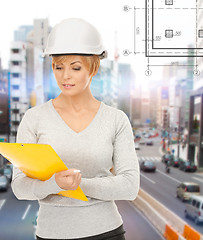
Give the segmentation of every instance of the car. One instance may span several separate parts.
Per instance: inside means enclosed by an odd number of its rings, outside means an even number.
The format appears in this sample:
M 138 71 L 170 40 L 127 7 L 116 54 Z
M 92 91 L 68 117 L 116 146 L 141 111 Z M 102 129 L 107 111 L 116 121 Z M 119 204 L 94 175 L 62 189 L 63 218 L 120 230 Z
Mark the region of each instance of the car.
M 10 168 L 4 168 L 3 173 L 3 175 L 7 177 L 11 183 L 12 177 L 12 169 Z
M 176 193 L 177 198 L 179 198 L 183 201 L 185 201 L 189 200 L 192 195 L 200 195 L 200 188 L 199 184 L 192 182 L 183 182 L 181 183 L 177 186 Z
M 143 137 L 146 133 L 144 130 L 142 133 Z
M 9 187 L 9 180 L 6 176 L 2 175 L 0 175 L 0 190 L 5 191 L 7 191 Z
M 140 150 L 140 147 L 139 142 L 135 142 L 135 150 Z
M 188 161 L 181 161 L 179 167 L 179 169 L 184 171 L 187 172 L 195 172 L 197 170 L 197 166 L 192 162 Z
M 156 170 L 156 166 L 154 162 L 150 160 L 145 160 L 147 161 L 142 161 L 140 165 L 140 169 L 143 171 L 155 172 Z
M 185 216 L 186 218 L 190 218 L 193 219 L 196 225 L 203 221 L 203 197 L 202 195 L 198 196 L 194 195 L 195 196 L 191 196 L 189 200 L 185 205 L 185 211 L 184 209 Z
M 147 132 L 144 136 L 145 138 L 149 138 L 149 134 Z
M 135 134 L 135 139 L 140 139 L 141 137 L 141 135 L 139 134 Z
M 170 166 L 172 160 L 174 157 L 172 154 L 166 153 L 168 154 L 164 154 L 162 157 L 162 162 L 164 163 L 168 163 L 169 161 L 170 165 L 169 163 Z
M 152 146 L 153 145 L 153 141 L 149 139 L 146 141 L 146 145 L 148 145 Z
M 183 159 L 176 157 L 175 157 L 170 160 L 171 166 L 175 167 L 179 167 L 181 161 L 182 163 Z
M 146 142 L 147 141 L 143 138 L 141 138 L 139 142 L 139 144 L 144 145 Z

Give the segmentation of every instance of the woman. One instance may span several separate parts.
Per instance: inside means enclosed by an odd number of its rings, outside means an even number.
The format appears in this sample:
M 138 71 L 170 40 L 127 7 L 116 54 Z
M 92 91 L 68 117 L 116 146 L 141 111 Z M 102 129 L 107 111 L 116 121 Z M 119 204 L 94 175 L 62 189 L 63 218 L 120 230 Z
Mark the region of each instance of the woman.
M 54 27 L 49 36 L 45 53 L 52 56 L 52 67 L 58 85 L 61 91 L 59 96 L 39 106 L 33 107 L 26 112 L 19 126 L 17 137 L 17 142 L 22 143 L 50 144 L 70 170 L 55 173 L 48 181 L 42 181 L 28 177 L 14 166 L 12 186 L 13 191 L 18 199 L 38 200 L 40 205 L 36 231 L 37 239 L 78 239 L 95 240 L 102 239 L 121 240 L 125 239 L 122 219 L 113 200 L 135 200 L 139 189 L 139 168 L 134 146 L 134 141 L 131 126 L 127 117 L 122 111 L 110 107 L 94 98 L 90 90 L 91 79 L 97 73 L 101 59 L 106 57 L 107 53 L 104 49 L 99 33 L 92 25 L 81 19 L 66 19 Z M 79 185 L 87 197 L 88 202 L 61 196 L 57 193 L 63 190 L 75 190 Z M 114 167 L 114 175 L 110 170 Z

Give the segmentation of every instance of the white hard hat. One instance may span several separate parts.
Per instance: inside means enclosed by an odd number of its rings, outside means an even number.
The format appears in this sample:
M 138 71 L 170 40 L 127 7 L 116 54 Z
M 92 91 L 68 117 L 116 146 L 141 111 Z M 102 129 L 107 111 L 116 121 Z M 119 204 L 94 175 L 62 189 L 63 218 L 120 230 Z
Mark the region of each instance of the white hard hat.
M 43 56 L 48 55 L 53 55 L 58 54 L 63 55 L 67 54 L 90 55 L 99 55 L 101 59 L 106 58 L 107 56 L 107 52 L 104 48 L 103 43 L 101 37 L 99 33 L 95 27 L 89 23 L 81 19 L 77 18 L 70 18 L 64 20 L 56 25 L 51 31 L 48 37 L 47 44 L 43 54 Z

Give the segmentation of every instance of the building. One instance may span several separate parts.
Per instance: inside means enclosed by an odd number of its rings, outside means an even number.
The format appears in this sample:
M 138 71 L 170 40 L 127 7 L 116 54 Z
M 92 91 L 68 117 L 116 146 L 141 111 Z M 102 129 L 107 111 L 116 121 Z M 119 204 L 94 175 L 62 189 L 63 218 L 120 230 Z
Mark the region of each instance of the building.
M 170 126 L 171 130 L 179 131 L 178 130 L 180 126 L 181 133 L 184 129 L 188 128 L 189 116 L 189 103 L 190 95 L 192 91 L 193 81 L 193 79 L 187 78 L 176 78 L 176 77 L 171 79 L 169 89 L 169 106 L 170 122 Z
M 106 104 L 110 105 L 111 103 L 111 96 L 110 92 L 111 88 L 111 78 L 113 66 L 113 62 L 107 59 L 101 61 L 101 64 L 97 74 L 93 77 L 90 88 L 93 95 L 96 98 L 100 101 L 104 101 Z
M 130 117 L 131 123 L 133 127 L 140 127 L 142 123 L 141 120 L 141 96 L 142 90 L 140 86 L 133 86 L 131 87 L 130 96 L 131 96 L 130 101 Z
M 150 113 L 150 93 L 149 89 L 146 90 L 142 89 L 141 102 L 141 124 L 144 128 L 144 126 L 149 126 L 150 122 L 151 124 Z
M 203 80 L 202 82 L 202 87 L 199 89 L 193 92 L 190 97 L 190 110 L 189 121 L 188 142 L 188 160 L 189 160 L 196 163 L 199 167 L 203 167 Z
M 202 58 L 197 58 L 195 59 L 198 65 L 198 68 L 196 69 L 197 73 L 194 78 L 194 82 L 193 91 L 190 97 L 190 102 L 189 121 L 188 142 L 188 151 L 187 155 L 189 160 L 196 163 L 199 167 L 203 168 L 203 62 Z M 201 15 L 201 11 L 198 11 L 197 20 L 197 26 L 198 32 L 203 30 L 203 19 Z M 203 47 L 203 40 L 199 35 L 197 38 L 197 43 L 198 47 Z M 203 3 L 202 1 L 198 1 L 198 8 L 203 8 Z
M 170 118 L 169 117 L 169 94 L 168 85 L 164 85 L 163 83 L 163 85 L 158 87 L 157 90 L 157 119 L 156 117 L 157 124 L 161 129 L 166 130 L 168 131 Z
M 133 79 L 133 74 L 131 68 L 129 64 L 120 63 L 116 63 L 116 69 L 118 70 L 115 70 L 115 62 L 111 60 L 106 59 L 106 60 L 101 61 L 101 64 L 97 74 L 93 77 L 91 85 L 91 89 L 93 96 L 97 98 L 97 99 L 106 103 L 106 104 L 116 108 L 118 108 L 122 110 L 130 117 L 130 89 L 131 83 Z M 117 73 L 114 72 L 117 71 Z
M 19 124 L 23 115 L 27 109 L 28 107 L 28 99 L 26 89 L 26 43 L 21 41 L 15 41 L 11 43 L 10 52 L 10 60 L 9 67 L 10 71 L 9 76 L 10 100 L 10 140 L 11 142 L 15 142 L 16 135 Z
M 34 22 L 33 30 L 28 33 L 27 38 L 27 66 L 26 70 L 27 78 L 27 94 L 28 92 L 30 106 L 38 105 L 43 103 L 52 97 L 51 90 L 51 82 L 53 78 L 50 77 L 51 73 L 51 61 L 49 57 L 42 58 L 42 54 L 45 48 L 45 46 L 50 30 L 48 23 L 48 19 L 35 19 Z
M 10 135 L 11 133 L 10 141 L 15 142 L 16 133 L 20 122 L 25 112 L 29 107 L 41 104 L 45 101 L 49 99 L 50 83 L 51 79 L 50 76 L 50 72 L 51 66 L 49 57 L 42 59 L 42 53 L 45 47 L 45 45 L 50 29 L 48 25 L 48 19 L 36 19 L 33 26 L 22 26 L 14 32 L 14 40 L 11 44 L 10 51 L 10 58 L 9 67 L 10 71 L 9 75 L 10 95 Z
M 150 110 L 150 125 L 151 127 L 155 127 L 156 129 L 157 125 L 157 117 L 158 103 L 157 99 L 158 95 L 157 92 L 158 94 L 158 88 L 160 85 L 160 81 L 153 81 L 155 82 L 150 82 L 149 89 L 149 98 L 150 108 L 149 106 Z
M 115 89 L 113 93 L 111 94 L 116 94 L 115 98 L 117 98 L 117 104 L 118 108 L 124 111 L 130 119 L 130 114 L 133 114 L 134 110 L 133 106 L 131 110 L 130 108 L 131 104 L 131 95 L 136 93 L 134 92 L 135 84 L 135 75 L 131 68 L 131 66 L 130 64 L 122 63 L 118 63 L 118 67 L 117 82 L 115 87 L 113 88 Z M 136 95 L 132 96 L 134 97 Z M 132 120 L 131 123 L 133 123 Z
M 1 58 L 0 60 L 0 142 L 3 141 L 8 141 L 9 131 L 8 116 L 9 118 L 8 109 L 8 80 L 7 75 L 8 77 L 8 71 L 1 68 Z
M 194 86 L 193 91 L 190 96 L 189 122 L 188 137 L 188 139 L 187 137 L 188 143 L 188 151 L 187 155 L 189 160 L 196 163 L 199 167 L 203 167 L 203 62 L 201 58 L 202 63 L 201 61 L 199 65 L 200 75 L 195 77 L 194 78 Z
M 14 31 L 14 41 L 18 41 L 22 42 L 26 41 L 27 35 L 32 29 L 33 31 L 33 26 L 31 25 L 22 25 L 24 26 L 20 26 L 17 30 Z
M 157 119 L 158 99 L 158 94 L 157 96 L 159 85 L 160 87 L 160 82 L 154 81 L 150 81 L 150 85 L 144 85 L 144 86 L 139 82 L 134 81 L 133 77 L 131 81 L 133 83 L 130 89 L 130 97 L 131 95 L 130 107 L 131 111 L 130 112 L 130 117 L 133 127 L 157 127 Z

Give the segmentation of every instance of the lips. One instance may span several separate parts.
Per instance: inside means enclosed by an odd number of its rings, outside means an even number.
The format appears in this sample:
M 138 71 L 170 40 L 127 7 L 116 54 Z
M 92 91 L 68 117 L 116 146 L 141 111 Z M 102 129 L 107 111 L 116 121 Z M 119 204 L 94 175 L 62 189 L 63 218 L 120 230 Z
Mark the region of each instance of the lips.
M 76 85 L 72 84 L 62 84 L 65 89 L 70 89 L 74 87 Z
M 74 84 L 63 84 L 63 86 L 69 87 L 74 86 L 76 85 Z

